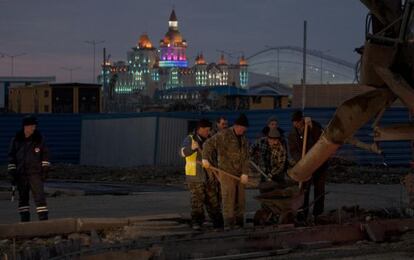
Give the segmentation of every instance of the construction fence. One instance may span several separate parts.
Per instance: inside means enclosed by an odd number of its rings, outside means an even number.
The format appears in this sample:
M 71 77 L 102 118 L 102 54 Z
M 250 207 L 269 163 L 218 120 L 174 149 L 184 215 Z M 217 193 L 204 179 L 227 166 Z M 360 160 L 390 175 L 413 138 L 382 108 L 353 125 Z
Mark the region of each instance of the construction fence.
M 183 165 L 183 160 L 179 155 L 179 149 L 182 141 L 198 119 L 203 117 L 213 120 L 222 115 L 229 119 L 230 124 L 237 118 L 239 112 L 226 112 L 207 112 L 201 113 L 183 112 L 161 113 L 127 113 L 82 115 L 62 114 L 38 114 L 39 128 L 45 137 L 50 149 L 52 162 L 102 166 L 115 166 L 124 167 L 144 165 Z M 413 159 L 413 150 L 412 143 L 405 141 L 385 142 L 379 144 L 384 152 L 383 157 L 345 144 L 337 153 L 337 156 L 363 164 L 383 164 L 408 166 Z M 276 110 L 245 111 L 250 123 L 247 135 L 251 142 L 261 135 L 261 131 L 270 115 L 278 118 L 280 127 L 288 133 L 293 128 L 290 120 L 293 109 Z M 14 134 L 21 126 L 21 120 L 24 115 L 18 114 L 0 115 L 0 162 L 6 163 L 9 143 Z M 409 114 L 407 108 L 390 108 L 384 115 L 380 123 L 384 126 L 409 121 Z M 305 109 L 305 115 L 310 116 L 325 127 L 336 110 L 332 108 Z M 368 143 L 372 142 L 372 130 L 369 122 L 354 135 L 360 140 Z

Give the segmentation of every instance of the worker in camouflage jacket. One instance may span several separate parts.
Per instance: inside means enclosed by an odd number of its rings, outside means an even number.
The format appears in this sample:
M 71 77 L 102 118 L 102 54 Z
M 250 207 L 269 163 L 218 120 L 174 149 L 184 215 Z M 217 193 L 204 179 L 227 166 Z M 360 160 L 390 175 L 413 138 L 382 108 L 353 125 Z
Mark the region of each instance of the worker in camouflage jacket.
M 248 118 L 242 113 L 232 127 L 221 131 L 209 139 L 204 143 L 203 154 L 203 167 L 209 169 L 217 156 L 217 165 L 212 165 L 232 175 L 241 178 L 238 180 L 222 173 L 218 174 L 220 184 L 222 201 L 224 225 L 225 229 L 243 226 L 244 222 L 245 200 L 245 185 L 248 181 L 249 165 L 249 147 L 247 138 L 244 135 L 248 126 Z
M 17 187 L 19 195 L 19 211 L 22 223 L 30 221 L 30 216 L 29 195 L 31 190 L 33 195 L 39 220 L 48 220 L 48 210 L 46 202 L 46 196 L 44 192 L 44 182 L 48 174 L 50 163 L 48 157 L 48 150 L 43 137 L 36 128 L 37 124 L 37 119 L 33 116 L 26 116 L 23 120 L 22 124 L 23 126 L 22 130 L 18 131 L 12 140 L 8 154 L 8 173 L 11 179 L 12 185 Z
M 284 183 L 285 181 L 286 173 L 288 162 L 287 152 L 281 140 L 281 135 L 277 128 L 271 128 L 268 133 L 266 137 L 262 137 L 257 140 L 251 147 L 250 152 L 251 159 L 260 169 L 262 173 L 261 176 L 261 182 L 269 181 L 273 181 L 279 183 Z M 264 173 L 267 177 L 263 176 Z
M 215 228 L 220 228 L 223 226 L 223 222 L 219 198 L 217 181 L 214 175 L 207 173 L 205 169 L 201 166 L 203 144 L 209 136 L 209 132 L 212 124 L 206 119 L 202 119 L 198 122 L 196 130 L 185 138 L 181 147 L 181 156 L 185 158 L 186 162 L 185 168 L 186 182 L 191 195 L 191 209 L 192 225 L 193 229 L 198 230 L 200 229 L 205 219 L 204 211 L 204 207 L 206 207 L 207 212 Z

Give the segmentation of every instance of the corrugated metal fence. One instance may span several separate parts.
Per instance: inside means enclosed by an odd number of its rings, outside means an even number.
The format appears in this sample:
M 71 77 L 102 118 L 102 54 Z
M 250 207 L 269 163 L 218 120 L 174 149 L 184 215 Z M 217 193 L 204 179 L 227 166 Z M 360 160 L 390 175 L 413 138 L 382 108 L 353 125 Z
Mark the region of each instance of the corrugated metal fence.
M 52 154 L 52 162 L 66 162 L 99 165 L 127 166 L 148 164 L 167 165 L 180 165 L 184 162 L 178 153 L 180 145 L 188 131 L 189 122 L 204 117 L 213 120 L 221 115 L 227 116 L 231 124 L 240 113 L 231 112 L 186 113 L 180 112 L 173 113 L 144 113 L 88 115 L 39 115 L 39 128 L 46 137 Z M 341 149 L 337 155 L 363 164 L 379 164 L 384 161 L 390 165 L 407 165 L 412 159 L 412 150 L 410 142 L 382 142 L 381 147 L 384 151 L 384 157 L 345 145 Z M 288 133 L 291 129 L 290 115 L 293 111 L 291 108 L 282 110 L 260 111 L 246 111 L 250 124 L 247 136 L 252 141 L 259 136 L 269 117 L 275 115 L 279 120 L 280 127 Z M 0 119 L 0 161 L 5 163 L 7 154 L 8 144 L 14 133 L 20 126 L 22 115 L 2 115 Z M 406 108 L 392 108 L 386 112 L 381 122 L 384 125 L 407 122 L 409 116 Z M 307 109 L 304 114 L 326 126 L 335 111 L 332 107 L 324 109 Z M 369 123 L 357 132 L 356 137 L 365 142 L 372 140 L 370 125 Z
M 79 163 L 81 132 L 81 116 L 77 115 L 61 115 L 51 114 L 49 115 L 38 115 L 39 127 L 40 130 L 44 136 L 51 153 L 51 161 L 56 162 Z M 4 164 L 7 160 L 7 155 L 11 139 L 21 127 L 21 121 L 24 115 L 20 114 L 9 114 L 7 115 L 0 115 L 0 162 Z

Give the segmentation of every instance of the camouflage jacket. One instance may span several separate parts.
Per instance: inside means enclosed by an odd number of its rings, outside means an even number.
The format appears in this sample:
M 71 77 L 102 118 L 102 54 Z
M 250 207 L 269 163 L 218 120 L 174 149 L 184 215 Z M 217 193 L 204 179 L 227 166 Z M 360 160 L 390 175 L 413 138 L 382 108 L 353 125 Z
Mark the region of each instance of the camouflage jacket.
M 284 177 L 288 164 L 287 157 L 287 153 L 285 147 L 281 144 L 274 147 L 270 146 L 267 141 L 267 137 L 262 137 L 255 142 L 252 146 L 250 150 L 250 155 L 252 160 L 266 175 L 270 176 L 272 180 L 277 181 L 283 181 L 285 176 Z M 265 180 L 264 176 L 260 176 L 263 182 Z
M 215 162 L 214 156 L 217 156 L 217 165 L 213 165 L 220 169 L 236 176 L 240 176 L 242 174 L 249 174 L 249 147 L 247 138 L 245 136 L 237 137 L 234 132 L 233 127 L 221 131 L 210 138 L 204 143 L 202 155 L 203 159 L 207 159 L 210 163 Z

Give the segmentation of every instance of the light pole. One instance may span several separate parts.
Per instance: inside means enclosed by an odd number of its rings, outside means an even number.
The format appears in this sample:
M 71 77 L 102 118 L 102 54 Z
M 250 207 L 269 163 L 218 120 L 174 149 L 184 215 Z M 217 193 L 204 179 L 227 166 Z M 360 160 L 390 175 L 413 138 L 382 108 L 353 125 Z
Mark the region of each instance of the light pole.
M 70 72 L 70 82 L 72 82 L 72 75 L 73 71 L 80 69 L 82 68 L 80 67 L 61 67 L 62 70 L 65 70 Z
M 14 59 L 18 57 L 26 55 L 26 53 L 15 54 L 13 55 L 3 53 L 2 55 L 3 57 L 6 56 L 11 58 L 11 76 L 14 76 Z
M 305 107 L 306 97 L 306 64 L 307 46 L 307 22 L 305 19 L 304 23 L 303 36 L 303 68 L 302 87 L 302 111 L 304 112 L 306 105 Z
M 95 83 L 96 78 L 95 74 L 96 55 L 96 45 L 106 42 L 104 41 L 98 41 L 93 40 L 89 41 L 85 41 L 85 43 L 93 45 L 93 83 Z

